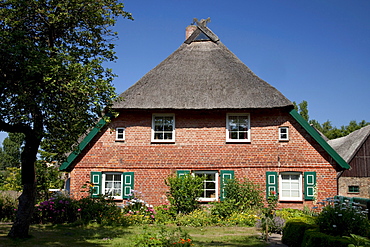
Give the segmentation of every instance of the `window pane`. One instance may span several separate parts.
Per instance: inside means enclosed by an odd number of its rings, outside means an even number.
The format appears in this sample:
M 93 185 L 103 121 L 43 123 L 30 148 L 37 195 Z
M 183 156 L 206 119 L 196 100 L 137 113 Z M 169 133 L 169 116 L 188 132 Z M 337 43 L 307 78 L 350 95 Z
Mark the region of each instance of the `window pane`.
M 216 195 L 214 190 L 211 191 L 207 190 L 205 194 L 205 197 L 208 198 L 215 198 L 216 196 L 214 195 Z
M 168 140 L 172 139 L 172 133 L 165 133 L 164 135 L 164 139 Z
M 296 180 L 298 183 L 299 175 L 290 175 L 291 180 Z
M 291 191 L 291 197 L 299 197 L 299 191 L 298 190 L 295 190 Z
M 284 190 L 282 190 L 282 196 L 285 197 L 290 197 L 290 191 Z
M 208 189 L 215 189 L 216 187 L 214 182 L 206 182 L 205 184 L 205 188 Z
M 154 139 L 158 139 L 159 140 L 163 139 L 163 134 L 161 133 L 155 133 L 154 138 Z

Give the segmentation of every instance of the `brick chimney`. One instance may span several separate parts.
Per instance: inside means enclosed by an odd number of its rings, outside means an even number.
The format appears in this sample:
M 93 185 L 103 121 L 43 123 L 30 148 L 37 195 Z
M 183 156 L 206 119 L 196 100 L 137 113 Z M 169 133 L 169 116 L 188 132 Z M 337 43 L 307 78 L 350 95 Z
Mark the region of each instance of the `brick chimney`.
M 186 27 L 186 35 L 185 39 L 187 40 L 191 35 L 197 28 L 198 27 L 194 25 L 190 25 Z

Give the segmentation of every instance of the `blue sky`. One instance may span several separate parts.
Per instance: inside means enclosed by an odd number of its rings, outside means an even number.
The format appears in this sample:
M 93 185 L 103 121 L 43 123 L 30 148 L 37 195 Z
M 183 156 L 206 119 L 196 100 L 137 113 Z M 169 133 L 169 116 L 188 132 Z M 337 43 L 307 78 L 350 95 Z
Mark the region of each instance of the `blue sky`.
M 178 48 L 185 39 L 185 27 L 192 23 L 193 18 L 204 19 L 210 17 L 211 21 L 208 26 L 232 52 L 252 70 L 255 74 L 275 87 L 292 101 L 300 102 L 304 100 L 308 101 L 310 118 L 315 119 L 322 123 L 329 119 L 336 128 L 347 124 L 352 120 L 359 121 L 363 120 L 370 121 L 370 96 L 370 0 L 313 0 L 309 1 L 291 0 L 196 0 L 124 0 L 125 10 L 132 13 L 135 20 L 119 20 L 115 28 L 119 33 L 119 39 L 115 41 L 118 59 L 116 63 L 106 64 L 119 76 L 113 81 L 119 95 Z M 0 145 L 5 135 L 0 133 Z

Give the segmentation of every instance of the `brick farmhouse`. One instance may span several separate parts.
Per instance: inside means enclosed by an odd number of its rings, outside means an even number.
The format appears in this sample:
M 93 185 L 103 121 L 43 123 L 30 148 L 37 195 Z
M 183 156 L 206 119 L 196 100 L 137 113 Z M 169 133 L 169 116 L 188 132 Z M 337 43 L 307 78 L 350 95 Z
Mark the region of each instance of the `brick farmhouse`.
M 80 190 L 87 181 L 94 183 L 94 194 L 109 194 L 120 204 L 130 195 L 132 189 L 140 191 L 146 202 L 155 205 L 167 203 L 165 179 L 169 176 L 191 173 L 197 176 L 206 176 L 203 193 L 199 200 L 204 203 L 223 199 L 222 189 L 228 178 L 242 179 L 246 178 L 261 186 L 261 193 L 268 195 L 273 191 L 277 192 L 279 199 L 279 207 L 303 208 L 305 204 L 310 207 L 315 201 L 338 195 L 337 175 L 350 167 L 317 132 L 295 111 L 292 103 L 275 88 L 258 77 L 230 51 L 206 25 L 206 21 L 203 20 L 194 25 L 188 27 L 186 40 L 179 48 L 127 90 L 120 95 L 123 99 L 115 102 L 112 108 L 120 114 L 108 122 L 102 119 L 79 144 L 78 150 L 70 154 L 66 162 L 62 164 L 61 170 L 70 171 L 70 195 L 76 198 L 89 195 Z

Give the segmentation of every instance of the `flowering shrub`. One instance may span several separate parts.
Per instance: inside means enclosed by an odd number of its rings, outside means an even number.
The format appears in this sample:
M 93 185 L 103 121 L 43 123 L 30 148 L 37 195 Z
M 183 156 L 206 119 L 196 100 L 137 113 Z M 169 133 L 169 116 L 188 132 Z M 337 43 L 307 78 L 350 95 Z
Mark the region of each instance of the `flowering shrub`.
M 169 205 L 161 205 L 156 207 L 155 208 L 155 213 L 156 211 L 155 220 L 156 224 L 173 224 L 176 217 L 176 212 L 174 208 Z
M 75 212 L 75 205 L 70 198 L 60 198 L 51 198 L 34 206 L 36 207 L 34 217 L 34 221 L 41 223 L 45 223 L 50 222 L 54 224 L 57 223 L 73 222 L 77 220 L 77 216 Z
M 33 222 L 38 223 L 51 223 L 55 224 L 60 223 L 74 223 L 87 224 L 91 222 L 95 222 L 102 225 L 128 225 L 129 223 L 127 219 L 113 201 L 105 198 L 102 196 L 98 198 L 92 198 L 88 197 L 78 200 L 74 200 L 68 197 L 62 196 L 58 196 L 35 205 L 35 212 L 33 216 Z
M 259 217 L 254 213 L 251 210 L 250 212 L 234 213 L 224 220 L 224 222 L 228 225 L 247 226 L 252 227 L 250 226 L 255 226 L 256 222 L 257 221 Z
M 130 198 L 126 201 L 124 206 L 123 208 L 123 212 L 126 217 L 128 217 L 128 221 L 130 224 L 134 224 L 153 223 L 155 219 L 155 215 L 156 213 L 153 206 L 145 202 L 142 198 L 142 193 L 138 191 L 132 190 L 131 193 Z
M 169 230 L 164 228 L 162 228 L 158 234 L 156 234 L 152 232 L 148 232 L 146 228 L 143 234 L 138 235 L 136 240 L 134 244 L 134 246 L 140 247 L 155 246 L 163 247 L 178 246 L 194 246 L 193 242 L 188 233 L 184 232 L 181 228 L 177 228 L 173 230 Z
M 318 203 L 324 206 L 317 218 L 317 223 L 321 232 L 331 235 L 336 236 L 348 236 L 352 234 L 367 236 L 369 235 L 370 227 L 369 222 L 367 218 L 368 210 L 362 210 L 358 203 L 350 202 L 347 200 L 341 203 L 339 199 L 330 198 Z

